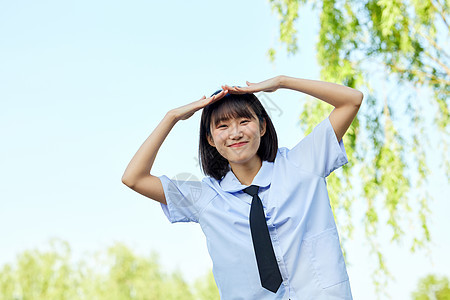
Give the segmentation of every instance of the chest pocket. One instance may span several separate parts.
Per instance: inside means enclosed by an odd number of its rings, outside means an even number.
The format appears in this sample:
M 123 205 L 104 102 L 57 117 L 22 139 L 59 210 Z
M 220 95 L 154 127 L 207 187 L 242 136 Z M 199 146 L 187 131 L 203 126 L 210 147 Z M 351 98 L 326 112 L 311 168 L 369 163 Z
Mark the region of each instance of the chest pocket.
M 319 234 L 304 240 L 303 241 L 303 246 L 309 255 L 310 260 L 315 274 L 314 275 L 323 289 L 327 288 L 348 280 L 348 277 L 343 256 L 341 249 L 336 228 L 331 228 Z

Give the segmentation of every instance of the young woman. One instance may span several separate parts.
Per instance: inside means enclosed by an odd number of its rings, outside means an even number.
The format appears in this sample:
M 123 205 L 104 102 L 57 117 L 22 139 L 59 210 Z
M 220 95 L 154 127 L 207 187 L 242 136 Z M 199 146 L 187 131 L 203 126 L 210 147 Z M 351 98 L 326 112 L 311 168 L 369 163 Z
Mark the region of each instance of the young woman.
M 123 183 L 135 191 L 159 202 L 170 222 L 199 222 L 206 238 L 209 253 L 213 262 L 213 274 L 222 299 L 352 299 L 349 281 L 329 200 L 325 177 L 335 170 L 348 162 L 342 138 L 355 117 L 362 102 L 363 94 L 351 88 L 331 83 L 283 76 L 279 76 L 257 83 L 247 83 L 247 87 L 222 86 L 222 90 L 208 97 L 169 111 L 131 160 L 122 178 Z M 273 92 L 280 88 L 291 89 L 311 95 L 334 106 L 334 110 L 292 149 L 278 148 L 276 131 L 267 113 L 254 93 L 261 91 Z M 202 108 L 199 152 L 202 170 L 206 176 L 201 182 L 172 180 L 164 175 L 158 177 L 151 174 L 151 168 L 159 148 L 172 128 L 178 121 L 187 119 Z

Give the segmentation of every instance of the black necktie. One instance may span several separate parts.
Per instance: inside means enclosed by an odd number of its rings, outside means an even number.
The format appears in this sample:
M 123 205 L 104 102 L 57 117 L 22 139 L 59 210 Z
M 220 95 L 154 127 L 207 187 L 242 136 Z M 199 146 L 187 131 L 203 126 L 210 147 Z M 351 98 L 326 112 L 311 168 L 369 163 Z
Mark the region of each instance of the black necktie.
M 242 190 L 253 197 L 251 205 L 249 220 L 250 220 L 250 226 L 254 249 L 258 267 L 261 283 L 263 287 L 274 293 L 276 293 L 282 282 L 282 278 L 276 259 L 269 233 L 261 200 L 258 195 L 259 186 L 252 185 Z

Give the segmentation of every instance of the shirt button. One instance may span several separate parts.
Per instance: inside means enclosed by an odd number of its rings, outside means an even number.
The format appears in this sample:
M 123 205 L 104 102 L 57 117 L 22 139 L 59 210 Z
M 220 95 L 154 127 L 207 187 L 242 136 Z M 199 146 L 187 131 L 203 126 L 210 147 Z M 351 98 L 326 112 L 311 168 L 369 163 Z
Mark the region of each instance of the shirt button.
M 283 282 L 283 285 L 286 286 L 287 286 L 288 283 L 287 282 Z
M 278 255 L 277 260 L 279 263 L 281 260 L 281 259 Z

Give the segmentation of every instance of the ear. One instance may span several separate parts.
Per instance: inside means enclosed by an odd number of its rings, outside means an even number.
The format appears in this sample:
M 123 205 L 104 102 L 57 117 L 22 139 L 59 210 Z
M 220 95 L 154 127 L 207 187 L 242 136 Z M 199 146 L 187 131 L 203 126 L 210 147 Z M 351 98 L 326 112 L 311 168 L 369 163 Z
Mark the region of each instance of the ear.
M 209 144 L 213 147 L 215 147 L 215 145 L 212 139 L 208 134 L 207 136 L 207 140 Z
M 266 131 L 266 121 L 264 118 L 264 121 L 262 125 L 261 126 L 261 137 L 264 136 L 264 135 Z

